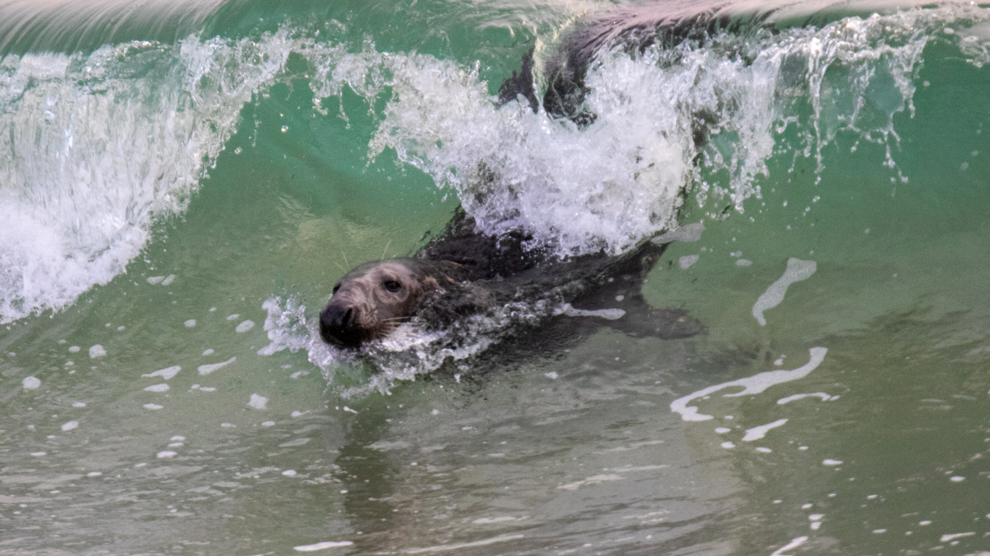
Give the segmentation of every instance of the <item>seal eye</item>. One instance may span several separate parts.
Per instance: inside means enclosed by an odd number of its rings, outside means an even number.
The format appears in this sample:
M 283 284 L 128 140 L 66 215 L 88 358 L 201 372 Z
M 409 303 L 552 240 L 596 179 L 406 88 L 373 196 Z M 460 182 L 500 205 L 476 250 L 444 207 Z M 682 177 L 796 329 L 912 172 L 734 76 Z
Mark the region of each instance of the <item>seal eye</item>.
M 385 280 L 382 284 L 384 288 L 390 292 L 394 293 L 399 291 L 402 287 L 401 282 L 394 280 Z

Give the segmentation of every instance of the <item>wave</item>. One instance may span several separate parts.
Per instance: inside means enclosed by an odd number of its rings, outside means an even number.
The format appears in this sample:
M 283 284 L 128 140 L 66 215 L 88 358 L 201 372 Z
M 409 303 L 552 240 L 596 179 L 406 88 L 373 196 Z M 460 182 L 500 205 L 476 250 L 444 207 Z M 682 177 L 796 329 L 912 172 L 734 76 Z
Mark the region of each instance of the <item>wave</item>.
M 0 168 L 0 232 L 0 322 L 8 322 L 42 310 L 64 308 L 96 284 L 104 284 L 122 272 L 147 243 L 156 220 L 183 212 L 191 195 L 235 129 L 242 105 L 261 88 L 273 83 L 288 54 L 277 41 L 230 41 L 189 38 L 173 46 L 143 41 L 101 48 L 89 55 L 37 54 L 9 55 L 0 60 L 0 150 L 6 157 Z
M 840 136 L 884 146 L 891 178 L 898 181 L 896 117 L 913 114 L 913 97 L 928 44 L 940 42 L 975 66 L 987 63 L 987 10 L 972 5 L 904 10 L 893 14 L 843 18 L 819 27 L 720 31 L 670 47 L 657 44 L 638 50 L 602 48 L 587 69 L 585 106 L 598 117 L 586 128 L 513 101 L 499 108 L 480 72 L 480 64 L 468 65 L 424 54 L 380 51 L 369 39 L 359 50 L 350 46 L 339 22 L 306 20 L 282 23 L 277 31 L 235 39 L 188 37 L 173 44 L 144 41 L 102 47 L 89 54 L 31 53 L 0 58 L 0 149 L 6 159 L 0 170 L 0 218 L 9 224 L 0 229 L 0 323 L 72 304 L 82 293 L 121 274 L 146 245 L 156 222 L 181 213 L 237 127 L 245 102 L 265 102 L 265 92 L 275 84 L 307 83 L 314 96 L 314 117 L 348 119 L 344 91 L 364 99 L 364 110 L 375 110 L 366 156 L 369 163 L 387 150 L 395 152 L 400 163 L 426 172 L 439 187 L 452 189 L 485 233 L 526 229 L 539 245 L 553 247 L 562 257 L 601 250 L 618 254 L 648 236 L 677 226 L 691 204 L 713 219 L 746 212 L 748 199 L 759 199 L 770 159 L 813 158 L 819 170 L 828 162 L 822 153 Z

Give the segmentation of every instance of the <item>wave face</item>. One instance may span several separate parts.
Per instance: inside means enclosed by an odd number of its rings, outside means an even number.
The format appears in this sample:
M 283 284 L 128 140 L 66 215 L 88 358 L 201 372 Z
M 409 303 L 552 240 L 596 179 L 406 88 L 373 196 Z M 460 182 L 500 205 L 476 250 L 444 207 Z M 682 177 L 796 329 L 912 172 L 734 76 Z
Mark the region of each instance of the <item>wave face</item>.
M 242 125 L 241 110 L 251 99 L 263 104 L 271 86 L 306 84 L 313 94 L 312 118 L 348 119 L 370 109 L 373 117 L 365 158 L 369 163 L 386 152 L 395 154 L 400 164 L 427 173 L 438 187 L 452 190 L 486 233 L 526 229 L 535 243 L 567 256 L 603 250 L 618 254 L 645 238 L 678 225 L 688 203 L 714 219 L 749 210 L 749 199 L 759 199 L 769 160 L 814 159 L 818 172 L 827 163 L 822 153 L 840 136 L 883 146 L 893 180 L 904 180 L 896 161 L 900 138 L 894 122 L 900 114 L 910 115 L 927 45 L 945 45 L 976 68 L 986 62 L 986 9 L 966 5 L 932 9 L 910 9 L 887 15 L 840 18 L 824 25 L 775 30 L 755 25 L 666 46 L 660 43 L 632 52 L 620 45 L 600 48 L 587 68 L 585 108 L 597 116 L 587 128 L 513 102 L 499 108 L 492 93 L 499 84 L 482 79 L 480 67 L 413 52 L 387 52 L 366 39 L 359 47 L 341 22 L 305 18 L 282 21 L 275 30 L 238 38 L 188 36 L 172 44 L 150 41 L 105 45 L 92 52 L 7 54 L 0 63 L 0 147 L 7 157 L 0 169 L 0 217 L 9 224 L 0 229 L 0 321 L 7 322 L 48 309 L 61 310 L 87 291 L 120 275 L 147 244 L 157 223 L 182 213 L 233 133 Z M 356 95 L 365 106 L 350 107 L 347 95 Z M 551 50 L 540 47 L 537 62 Z

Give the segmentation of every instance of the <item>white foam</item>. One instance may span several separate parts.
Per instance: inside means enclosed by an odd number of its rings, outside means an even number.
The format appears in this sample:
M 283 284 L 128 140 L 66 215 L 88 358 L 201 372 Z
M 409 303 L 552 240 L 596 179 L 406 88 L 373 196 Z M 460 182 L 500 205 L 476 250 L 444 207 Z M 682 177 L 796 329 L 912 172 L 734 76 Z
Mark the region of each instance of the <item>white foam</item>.
M 236 361 L 236 356 L 226 361 L 220 363 L 203 365 L 199 366 L 197 369 L 200 375 L 207 375 Z
M 682 269 L 687 269 L 697 263 L 700 258 L 699 254 L 690 255 L 679 257 L 679 267 Z
M 250 399 L 247 405 L 252 408 L 262 410 L 266 409 L 266 405 L 268 401 L 268 398 L 255 393 L 250 395 Z
M 107 353 L 103 346 L 99 344 L 95 344 L 89 348 L 89 356 L 92 358 L 97 358 L 104 357 Z
M 256 324 L 250 320 L 246 320 L 242 322 L 235 328 L 236 332 L 241 333 L 246 332 L 252 329 Z
M 761 326 L 766 326 L 766 321 L 763 312 L 776 306 L 783 301 L 787 289 L 792 283 L 806 279 L 815 273 L 817 266 L 815 261 L 806 261 L 791 257 L 788 261 L 786 269 L 782 277 L 769 286 L 765 292 L 758 298 L 752 309 L 752 313 Z
M 40 379 L 32 376 L 28 376 L 22 380 L 22 385 L 23 389 L 27 390 L 31 390 L 36 389 L 40 387 L 41 383 Z
M 830 401 L 834 398 L 827 393 L 817 392 L 813 393 L 796 394 L 782 398 L 777 401 L 777 404 L 782 405 L 795 401 L 807 398 L 817 397 L 823 401 Z
M 771 556 L 786 556 L 785 551 L 795 548 L 799 547 L 807 541 L 809 537 L 805 536 L 801 536 L 793 539 L 787 544 L 771 553 Z
M 586 310 L 576 309 L 568 303 L 564 303 L 552 312 L 555 315 L 563 315 L 571 317 L 593 317 L 602 318 L 608 320 L 617 320 L 623 317 L 627 311 L 616 308 L 611 308 L 596 310 Z
M 164 380 L 168 380 L 174 377 L 177 373 L 181 371 L 181 366 L 176 365 L 166 368 L 147 374 L 140 375 L 143 377 L 148 378 L 160 377 Z
M 705 228 L 703 223 L 692 223 L 674 229 L 652 239 L 652 243 L 663 244 L 676 241 L 681 242 L 695 242 L 699 240 Z
M 279 447 L 292 447 L 299 446 L 307 444 L 310 440 L 310 438 L 300 438 L 280 444 Z
M 150 404 L 144 404 L 143 407 L 148 410 L 158 410 L 163 409 L 164 406 L 162 406 L 158 404 L 148 403 Z
M 61 430 L 64 431 L 69 431 L 77 428 L 79 425 L 78 421 L 73 420 L 65 423 L 61 426 Z
M 165 392 L 170 389 L 169 384 L 161 383 L 144 388 L 145 391 L 154 392 Z
M 330 548 L 349 546 L 353 545 L 353 541 L 328 541 L 326 542 L 322 542 L 310 545 L 303 545 L 294 547 L 294 550 L 302 552 L 309 552 L 323 550 Z
M 709 395 L 726 388 L 735 387 L 743 387 L 740 392 L 729 394 L 724 394 L 723 397 L 731 397 L 758 394 L 774 385 L 803 378 L 819 366 L 827 352 L 827 348 L 821 347 L 816 347 L 809 350 L 810 359 L 808 363 L 796 370 L 779 370 L 763 372 L 753 376 L 711 386 L 678 399 L 671 403 L 671 410 L 681 414 L 683 421 L 702 421 L 712 419 L 711 415 L 700 414 L 697 407 L 687 405 L 692 401 Z
M 742 441 L 749 442 L 764 438 L 767 432 L 772 429 L 779 427 L 787 423 L 788 419 L 784 418 L 767 424 L 747 429 Z
M 158 453 L 156 457 L 160 459 L 170 459 L 176 456 L 177 452 L 165 450 L 167 451 L 162 451 Z

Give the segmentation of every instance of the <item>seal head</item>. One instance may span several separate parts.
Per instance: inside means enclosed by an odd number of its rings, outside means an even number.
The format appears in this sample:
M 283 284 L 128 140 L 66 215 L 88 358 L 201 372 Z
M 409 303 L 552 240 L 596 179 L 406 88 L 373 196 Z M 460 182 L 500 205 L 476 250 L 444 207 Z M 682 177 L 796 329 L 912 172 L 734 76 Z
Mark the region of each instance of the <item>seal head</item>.
M 334 285 L 330 302 L 320 314 L 320 335 L 327 343 L 343 348 L 357 347 L 363 343 L 389 335 L 394 329 L 413 315 L 426 295 L 440 288 L 438 282 L 426 273 L 418 261 L 410 259 L 398 259 L 385 262 L 365 263 L 351 270 Z
M 463 289 L 458 283 L 464 278 L 459 264 L 443 261 L 431 261 L 409 258 L 398 258 L 383 262 L 370 262 L 357 266 L 346 274 L 334 285 L 331 299 L 320 315 L 320 334 L 324 341 L 339 348 L 356 348 L 367 342 L 386 337 L 417 313 L 424 301 Z

